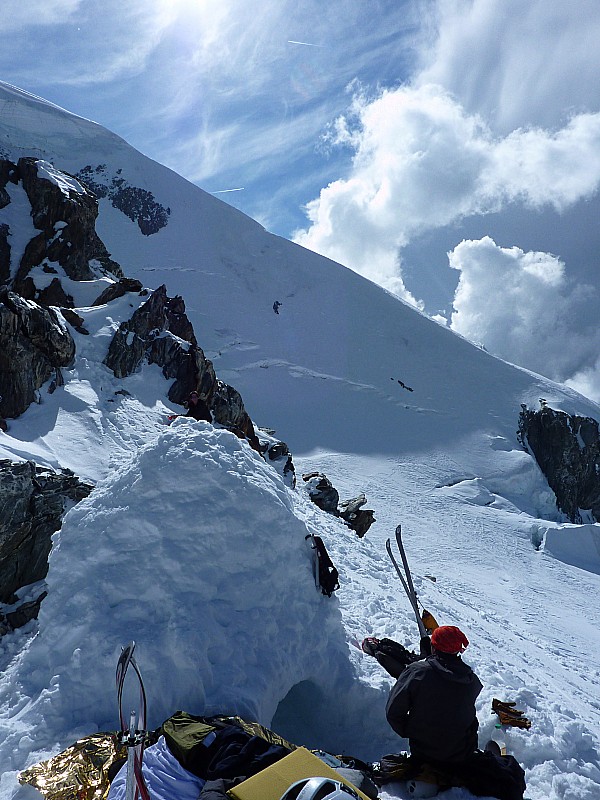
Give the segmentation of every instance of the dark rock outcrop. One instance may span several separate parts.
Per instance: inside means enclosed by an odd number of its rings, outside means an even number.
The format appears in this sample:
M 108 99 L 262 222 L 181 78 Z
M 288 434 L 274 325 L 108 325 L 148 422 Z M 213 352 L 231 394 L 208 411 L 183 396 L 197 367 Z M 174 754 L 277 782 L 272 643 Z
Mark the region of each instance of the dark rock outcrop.
M 261 441 L 261 450 L 267 457 L 269 461 L 274 463 L 279 468 L 278 470 L 290 488 L 295 488 L 296 484 L 295 466 L 294 466 L 291 452 L 285 442 L 278 441 L 274 443 L 265 443 L 265 446 Z
M 25 625 L 33 619 L 37 619 L 42 601 L 47 596 L 47 592 L 44 590 L 32 600 L 20 601 L 10 606 L 6 606 L 3 611 L 0 611 L 0 636 L 1 636 Z
M 16 183 L 17 181 L 14 175 L 16 168 L 17 167 L 5 158 L 0 157 L 0 209 L 6 207 L 10 202 L 10 196 L 6 189 L 6 187 L 9 181 Z
M 93 487 L 81 481 L 69 470 L 58 472 L 36 466 L 33 462 L 14 462 L 0 459 L 0 602 L 14 604 L 8 615 L 4 615 L 4 621 L 0 616 L 0 630 L 7 625 L 13 628 L 28 621 L 36 615 L 40 598 L 27 602 L 26 607 L 19 606 L 16 592 L 23 587 L 44 579 L 47 573 L 52 534 L 60 528 L 63 516 L 68 507 L 78 502 L 89 494 Z
M 175 379 L 168 392 L 170 401 L 182 405 L 192 390 L 196 390 L 212 411 L 214 420 L 249 441 L 256 450 L 260 451 L 260 446 L 251 420 L 244 407 L 242 399 L 237 391 L 217 379 L 211 360 L 207 359 L 197 343 L 192 326 L 185 313 L 185 304 L 181 297 L 169 298 L 164 285 L 154 291 L 146 302 L 135 311 L 130 320 L 121 324 L 109 347 L 108 353 L 103 363 L 111 369 L 117 378 L 123 378 L 137 371 L 144 360 L 151 364 L 159 364 L 166 379 Z
M 33 291 L 29 290 L 29 294 L 35 295 L 39 304 L 47 307 L 51 306 L 67 308 L 72 308 L 74 305 L 73 297 L 65 292 L 59 278 L 53 278 L 50 284 L 37 292 L 34 285 Z
M 46 267 L 46 271 L 57 271 L 50 265 L 57 264 L 72 280 L 91 280 L 106 272 L 121 276 L 121 268 L 111 257 L 94 229 L 99 207 L 96 198 L 73 177 L 56 169 L 46 162 L 29 157 L 20 159 L 16 165 L 4 160 L 0 162 L 0 200 L 11 202 L 6 187 L 8 180 L 15 184 L 21 183 L 30 203 L 33 226 L 41 232 L 28 241 L 10 287 L 25 298 L 49 305 L 57 297 L 60 276 L 53 280 L 53 288 L 38 288 L 30 275 L 31 270 L 38 266 Z M 10 277 L 10 249 L 7 232 L 0 231 L 0 279 L 7 283 Z M 60 305 L 73 306 L 73 301 L 61 286 Z
M 570 415 L 543 405 L 539 411 L 530 410 L 523 406 L 519 418 L 518 439 L 524 448 L 533 455 L 556 496 L 557 506 L 571 522 L 600 521 L 600 439 L 598 422 L 592 418 Z
M 10 232 L 9 226 L 5 223 L 0 223 L 0 285 L 7 284 L 10 278 L 10 255 L 11 251 L 8 239 Z
M 150 191 L 129 184 L 121 175 L 121 170 L 117 170 L 116 175 L 109 175 L 106 164 L 101 164 L 94 167 L 88 165 L 77 173 L 77 177 L 97 198 L 108 198 L 114 207 L 126 215 L 129 219 L 137 224 L 142 234 L 149 236 L 156 233 L 167 225 L 171 211 L 157 202 L 154 196 Z
M 360 495 L 352 499 L 340 502 L 338 506 L 338 511 L 339 515 L 357 534 L 361 538 L 365 535 L 368 530 L 375 520 L 374 511 L 361 508 L 367 502 L 365 494 L 361 493 Z
M 342 519 L 361 539 L 366 533 L 375 520 L 374 511 L 361 508 L 367 501 L 363 492 L 355 498 L 344 501 L 340 501 L 338 492 L 325 475 L 319 472 L 303 473 L 303 479 L 307 484 L 307 488 L 312 501 L 321 509 Z
M 11 292 L 5 287 L 0 287 L 0 416 L 13 418 L 23 413 L 36 398 L 36 391 L 54 375 L 58 384 L 60 368 L 70 365 L 75 355 L 75 343 L 63 320 L 53 308 L 46 309 Z
M 308 483 L 307 487 L 311 500 L 321 509 L 338 517 L 339 493 L 323 473 L 316 472 L 312 472 L 302 475 L 303 480 Z
M 65 308 L 60 308 L 61 314 L 64 318 L 77 332 L 85 335 L 89 335 L 89 331 L 84 326 L 85 319 L 71 309 Z
M 145 359 L 161 366 L 166 377 L 182 380 L 188 371 L 183 366 L 189 361 L 196 362 L 202 375 L 206 372 L 211 373 L 209 382 L 211 386 L 216 380 L 211 362 L 206 360 L 196 341 L 191 324 L 185 315 L 185 308 L 180 297 L 168 298 L 166 291 L 166 286 L 162 285 L 151 294 L 148 299 L 136 310 L 128 321 L 122 323 L 112 340 L 104 362 L 114 373 L 116 377 L 122 378 L 132 374 L 138 370 Z M 192 379 L 189 383 L 176 391 L 177 399 L 168 396 L 176 402 L 182 401 L 195 386 Z M 191 352 L 194 347 L 199 351 L 197 356 Z M 172 326 L 178 333 L 173 333 Z
M 92 306 L 99 306 L 110 302 L 130 292 L 142 293 L 143 286 L 139 280 L 122 277 L 118 282 L 110 286 L 102 292 L 98 298 L 92 304 Z

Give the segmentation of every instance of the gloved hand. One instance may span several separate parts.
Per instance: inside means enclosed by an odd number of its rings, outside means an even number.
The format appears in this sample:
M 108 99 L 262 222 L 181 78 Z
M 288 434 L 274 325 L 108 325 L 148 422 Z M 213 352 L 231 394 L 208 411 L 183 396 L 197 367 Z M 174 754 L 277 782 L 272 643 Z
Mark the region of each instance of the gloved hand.
M 367 637 L 362 641 L 361 648 L 366 654 L 375 657 L 379 649 L 380 641 L 375 637 Z

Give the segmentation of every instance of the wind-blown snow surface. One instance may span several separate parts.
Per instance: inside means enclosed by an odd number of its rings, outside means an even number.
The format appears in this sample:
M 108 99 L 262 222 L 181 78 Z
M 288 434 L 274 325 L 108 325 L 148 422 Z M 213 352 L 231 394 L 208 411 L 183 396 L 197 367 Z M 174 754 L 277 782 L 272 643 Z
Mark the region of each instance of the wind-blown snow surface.
M 478 703 L 481 744 L 495 734 L 491 698 L 514 699 L 532 721 L 531 731 L 509 731 L 509 748 L 527 770 L 528 796 L 537 800 L 597 800 L 600 794 L 598 725 L 600 721 L 600 582 L 596 544 L 598 527 L 563 525 L 545 480 L 514 436 L 521 402 L 533 407 L 542 396 L 552 407 L 600 418 L 600 408 L 576 393 L 489 356 L 345 268 L 267 233 L 257 224 L 134 151 L 114 134 L 2 85 L 4 148 L 14 156 L 31 153 L 71 172 L 96 163 L 149 191 L 171 212 L 167 226 L 148 238 L 104 198 L 97 230 L 127 275 L 183 295 L 197 336 L 220 377 L 239 389 L 255 424 L 273 427 L 292 449 L 298 471 L 324 471 L 346 499 L 364 490 L 378 520 L 363 540 L 309 503 L 301 486 L 293 493 L 258 455 L 228 433 L 187 419 L 165 428 L 167 385 L 156 366 L 119 381 L 101 363 L 115 328 L 142 300 L 131 294 L 101 309 L 88 307 L 104 287 L 102 281 L 70 286 L 91 336 L 75 335 L 79 352 L 62 388 L 29 409 L 0 440 L 0 455 L 68 468 L 100 485 L 88 499 L 69 512 L 54 551 L 39 625 L 0 639 L 0 797 L 32 795 L 16 785 L 16 771 L 69 744 L 77 736 L 117 724 L 112 672 L 120 646 L 135 637 L 139 662 L 149 685 L 152 725 L 181 707 L 191 712 L 234 711 L 255 716 L 294 741 L 368 759 L 407 746 L 388 729 L 383 710 L 391 679 L 351 643 L 366 634 L 387 635 L 414 646 L 417 626 L 384 553 L 384 540 L 401 521 L 418 593 L 441 623 L 461 625 L 472 642 L 465 657 L 486 685 Z M 342 587 L 333 599 L 322 598 L 314 588 L 303 537 L 308 528 L 322 534 L 341 575 Z M 390 787 L 381 797 L 404 796 L 403 787 Z M 462 800 L 467 793 L 454 788 L 443 798 Z

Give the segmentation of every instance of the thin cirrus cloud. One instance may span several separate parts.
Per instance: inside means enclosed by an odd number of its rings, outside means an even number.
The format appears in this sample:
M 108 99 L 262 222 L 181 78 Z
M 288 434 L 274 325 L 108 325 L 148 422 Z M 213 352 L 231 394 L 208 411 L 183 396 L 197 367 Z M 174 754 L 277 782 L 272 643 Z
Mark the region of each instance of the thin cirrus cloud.
M 4 0 L 0 17 L 0 32 L 6 32 L 17 31 L 25 26 L 33 26 L 37 28 L 47 25 L 61 25 L 74 14 L 81 5 L 82 0 L 30 0 L 26 3 L 21 0 Z
M 535 125 L 554 128 L 574 114 L 597 109 L 600 105 L 600 47 L 600 15 L 597 0 L 578 0 L 570 4 L 560 0 L 500 0 L 439 0 L 434 6 L 429 44 L 421 50 L 422 69 L 416 77 L 417 84 L 435 83 L 443 86 L 458 98 L 468 111 L 482 113 L 498 132 L 506 133 L 522 126 Z
M 114 0 L 106 0 L 101 4 L 83 0 L 46 0 L 20 4 L 13 0 L 8 0 L 9 5 L 14 7 L 14 14 L 6 14 L 3 6 L 0 30 L 14 30 L 16 35 L 5 37 L 0 62 L 4 77 L 8 76 L 16 83 L 28 82 L 39 86 L 97 88 L 118 80 L 124 80 L 143 71 L 176 17 L 174 6 L 167 0 L 153 0 L 152 13 L 148 13 L 148 5 L 136 0 L 124 5 Z

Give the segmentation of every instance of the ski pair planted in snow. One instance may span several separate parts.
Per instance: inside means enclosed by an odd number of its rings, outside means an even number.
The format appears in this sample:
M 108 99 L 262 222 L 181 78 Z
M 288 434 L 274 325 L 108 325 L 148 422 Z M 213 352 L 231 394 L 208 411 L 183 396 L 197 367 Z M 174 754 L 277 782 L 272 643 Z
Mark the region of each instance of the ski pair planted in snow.
M 117 664 L 116 673 L 117 696 L 121 729 L 121 735 L 120 742 L 127 747 L 127 765 L 126 800 L 150 800 L 150 796 L 142 774 L 142 764 L 146 730 L 147 706 L 145 689 L 140 671 L 133 655 L 136 643 L 132 640 L 122 651 Z M 123 690 L 126 674 L 130 666 L 133 670 L 139 683 L 139 702 L 138 711 L 132 710 L 127 721 L 123 709 Z
M 413 583 L 411 574 L 402 539 L 402 534 L 401 525 L 398 525 L 395 531 L 395 537 L 396 543 L 401 559 L 404 570 L 404 575 L 392 550 L 391 540 L 388 538 L 386 542 L 386 548 L 390 559 L 396 571 L 415 614 L 416 619 L 419 631 L 421 637 L 426 637 L 428 633 L 422 618 L 419 612 L 417 595 Z

